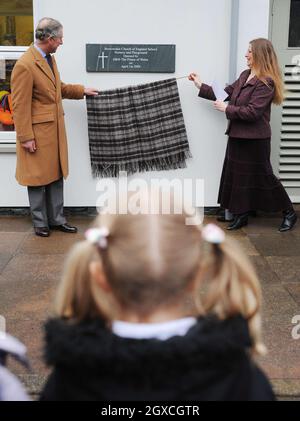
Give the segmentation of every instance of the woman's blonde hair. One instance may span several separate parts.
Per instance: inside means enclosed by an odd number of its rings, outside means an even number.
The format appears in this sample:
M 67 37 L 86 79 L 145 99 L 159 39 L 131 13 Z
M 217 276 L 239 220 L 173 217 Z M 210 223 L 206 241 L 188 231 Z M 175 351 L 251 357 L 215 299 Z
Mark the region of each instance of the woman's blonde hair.
M 273 103 L 278 105 L 282 103 L 284 99 L 284 85 L 282 77 L 282 73 L 278 61 L 278 59 L 273 46 L 271 42 L 267 39 L 263 38 L 258 38 L 249 42 L 252 48 L 253 62 L 253 67 L 256 73 L 257 78 L 261 80 L 267 84 L 267 78 L 271 78 L 274 82 L 275 92 Z
M 186 224 L 186 214 L 182 214 L 156 215 L 101 215 L 95 220 L 94 227 L 106 227 L 109 232 L 107 239 L 107 247 L 101 249 L 85 240 L 75 245 L 69 256 L 55 304 L 55 315 L 77 321 L 102 316 L 107 322 L 114 319 L 114 307 L 109 298 L 91 278 L 90 269 L 91 262 L 95 261 L 101 264 L 106 278 L 117 302 L 124 308 L 142 316 L 151 315 L 159 308 L 163 308 L 183 302 L 187 297 L 187 291 L 191 285 L 196 298 L 191 307 L 195 316 L 212 313 L 222 320 L 240 314 L 248 320 L 250 332 L 253 340 L 253 349 L 260 353 L 263 349 L 260 337 L 260 315 L 261 295 L 259 283 L 251 264 L 235 243 L 226 239 L 221 245 L 209 244 L 201 238 L 201 230 L 198 226 Z

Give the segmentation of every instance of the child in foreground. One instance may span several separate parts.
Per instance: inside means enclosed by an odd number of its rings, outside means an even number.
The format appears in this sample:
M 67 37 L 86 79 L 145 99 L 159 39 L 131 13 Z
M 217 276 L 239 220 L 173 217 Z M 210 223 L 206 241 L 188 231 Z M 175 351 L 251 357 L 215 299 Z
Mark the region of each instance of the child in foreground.
M 53 369 L 41 395 L 41 400 L 131 400 L 135 401 L 252 400 L 273 400 L 274 396 L 269 381 L 252 359 L 252 355 L 264 353 L 260 328 L 260 287 L 252 266 L 236 244 L 228 240 L 221 229 L 211 224 L 203 228 L 185 223 L 186 214 L 177 215 L 102 215 L 97 218 L 93 227 L 86 232 L 86 240 L 73 247 L 56 297 L 55 316 L 46 323 L 46 361 Z

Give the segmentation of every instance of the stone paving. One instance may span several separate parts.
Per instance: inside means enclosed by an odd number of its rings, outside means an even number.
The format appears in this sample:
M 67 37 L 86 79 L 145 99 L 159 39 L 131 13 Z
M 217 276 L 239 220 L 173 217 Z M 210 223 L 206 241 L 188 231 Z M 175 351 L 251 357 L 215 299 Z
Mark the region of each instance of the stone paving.
M 10 362 L 9 367 L 21 377 L 32 396 L 36 398 L 48 372 L 42 360 L 43 331 L 41 326 L 50 314 L 53 296 L 60 277 L 65 255 L 73 243 L 83 238 L 83 233 L 92 221 L 91 216 L 72 216 L 67 219 L 79 228 L 78 234 L 67 234 L 55 231 L 46 239 L 35 236 L 28 216 L 0 216 L 0 314 L 6 318 L 7 331 L 21 340 L 28 348 L 28 354 L 32 364 L 32 370 L 30 374 L 18 364 Z M 255 265 L 262 284 L 264 304 L 263 315 L 264 338 L 269 353 L 258 361 L 270 378 L 278 397 L 283 400 L 300 400 L 300 339 L 296 340 L 292 338 L 292 318 L 300 313 L 300 207 L 298 206 L 299 223 L 291 232 L 285 233 L 276 232 L 281 220 L 280 214 L 268 216 L 260 214 L 257 218 L 251 218 L 247 227 L 229 234 L 237 240 Z M 206 216 L 205 222 L 215 222 L 215 216 Z

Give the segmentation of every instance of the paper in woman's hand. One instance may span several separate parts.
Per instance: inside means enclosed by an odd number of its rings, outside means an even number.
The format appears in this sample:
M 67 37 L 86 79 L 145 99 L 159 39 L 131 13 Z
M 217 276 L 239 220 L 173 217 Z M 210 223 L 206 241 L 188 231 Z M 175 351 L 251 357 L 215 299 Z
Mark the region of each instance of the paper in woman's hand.
M 218 100 L 224 101 L 228 96 L 228 95 L 220 85 L 218 81 L 214 80 L 212 84 L 212 88 L 216 97 L 217 101 Z

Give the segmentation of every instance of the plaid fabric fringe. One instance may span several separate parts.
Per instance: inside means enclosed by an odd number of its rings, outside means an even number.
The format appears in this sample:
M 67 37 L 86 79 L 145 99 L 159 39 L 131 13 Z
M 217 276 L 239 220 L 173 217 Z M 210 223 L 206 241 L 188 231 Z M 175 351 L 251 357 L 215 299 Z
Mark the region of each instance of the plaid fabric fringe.
M 86 98 L 87 105 L 89 142 L 92 172 L 94 177 L 118 177 L 120 171 L 126 171 L 128 175 L 138 172 L 177 169 L 186 167 L 186 159 L 191 157 L 180 101 L 176 79 L 170 79 L 146 84 L 100 92 L 96 97 L 90 96 Z

